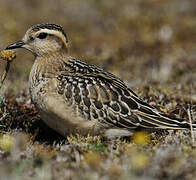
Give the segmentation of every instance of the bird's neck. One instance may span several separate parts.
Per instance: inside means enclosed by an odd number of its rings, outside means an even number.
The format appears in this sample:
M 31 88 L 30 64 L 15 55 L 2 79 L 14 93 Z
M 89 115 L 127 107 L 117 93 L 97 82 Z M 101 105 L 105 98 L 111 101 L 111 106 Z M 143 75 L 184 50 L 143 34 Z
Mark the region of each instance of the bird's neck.
M 56 77 L 59 73 L 60 72 L 63 70 L 64 64 L 69 58 L 69 57 L 66 53 L 62 52 L 58 52 L 58 53 L 49 54 L 44 56 L 36 56 L 33 66 L 31 70 L 30 76 L 29 79 L 31 85 L 33 84 L 35 85 L 39 83 L 39 81 L 44 79 Z
M 69 57 L 64 51 L 60 51 L 58 52 L 57 52 L 49 54 L 45 54 L 45 56 L 38 56 L 35 58 L 35 62 L 34 63 L 37 68 L 40 72 L 45 73 L 53 73 L 51 72 L 55 73 L 62 69 L 63 64 L 66 60 L 68 56 Z

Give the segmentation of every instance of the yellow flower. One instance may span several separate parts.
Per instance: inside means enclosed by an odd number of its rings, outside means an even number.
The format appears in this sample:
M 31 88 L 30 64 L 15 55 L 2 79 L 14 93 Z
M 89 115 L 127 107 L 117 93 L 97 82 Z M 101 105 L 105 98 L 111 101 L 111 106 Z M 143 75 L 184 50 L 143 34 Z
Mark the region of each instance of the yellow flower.
M 3 135 L 0 139 L 0 148 L 5 151 L 10 151 L 14 144 L 14 138 L 10 135 Z
M 140 145 L 145 145 L 150 142 L 150 138 L 149 134 L 148 134 L 144 132 L 136 132 L 133 136 L 133 142 Z
M 16 58 L 16 54 L 15 51 L 9 50 L 4 50 L 0 52 L 0 58 L 4 60 L 11 61 Z
M 134 170 L 141 170 L 148 166 L 149 162 L 149 159 L 146 154 L 139 152 L 138 152 L 134 154 L 135 155 L 131 157 L 131 165 Z

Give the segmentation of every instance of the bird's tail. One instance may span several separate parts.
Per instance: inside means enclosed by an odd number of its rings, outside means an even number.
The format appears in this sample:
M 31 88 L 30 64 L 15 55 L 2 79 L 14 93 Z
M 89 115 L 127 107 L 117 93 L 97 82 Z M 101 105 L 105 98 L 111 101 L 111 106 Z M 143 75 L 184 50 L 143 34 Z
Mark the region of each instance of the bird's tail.
M 155 109 L 147 108 L 143 106 L 139 110 L 138 108 L 137 114 L 141 119 L 140 126 L 145 127 L 143 128 L 167 129 L 167 130 L 172 129 L 191 129 L 192 126 L 193 130 L 196 130 L 196 124 L 194 123 L 192 124 L 187 121 L 183 119 L 182 119 L 172 116 L 156 111 Z

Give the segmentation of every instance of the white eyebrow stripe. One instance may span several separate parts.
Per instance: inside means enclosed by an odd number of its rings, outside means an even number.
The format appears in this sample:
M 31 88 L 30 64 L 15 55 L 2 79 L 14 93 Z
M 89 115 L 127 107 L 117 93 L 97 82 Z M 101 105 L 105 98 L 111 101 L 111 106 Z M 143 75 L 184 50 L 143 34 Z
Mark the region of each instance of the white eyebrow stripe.
M 63 33 L 57 30 L 43 29 L 39 30 L 37 33 L 36 31 L 36 35 L 42 33 L 42 32 L 45 33 L 54 35 L 58 37 L 63 41 L 64 45 L 68 44 L 67 43 L 66 37 L 63 35 Z

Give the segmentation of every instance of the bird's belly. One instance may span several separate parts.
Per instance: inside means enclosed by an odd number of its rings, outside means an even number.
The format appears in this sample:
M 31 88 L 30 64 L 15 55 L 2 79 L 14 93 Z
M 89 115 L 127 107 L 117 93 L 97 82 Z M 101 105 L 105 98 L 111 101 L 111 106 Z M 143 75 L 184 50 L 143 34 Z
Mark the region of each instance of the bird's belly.
M 37 110 L 42 119 L 48 126 L 64 136 L 66 136 L 69 134 L 75 134 L 77 133 L 85 135 L 90 134 L 94 135 L 97 134 L 96 122 L 98 121 L 94 120 L 87 120 L 84 118 L 80 116 L 76 115 L 74 109 L 70 106 L 68 102 L 64 101 L 62 97 L 57 95 L 55 94 L 57 93 L 47 93 L 44 95 L 37 92 L 35 96 L 35 92 L 32 96 L 33 103 L 34 103 Z
M 70 120 L 71 120 L 69 116 L 68 118 L 69 115 L 64 115 L 64 117 L 63 118 L 58 116 L 56 113 L 51 112 L 47 111 L 43 111 L 43 110 L 38 108 L 38 111 L 43 121 L 52 129 L 64 136 L 65 136 L 74 132 L 76 127 Z

